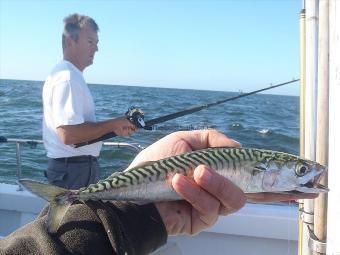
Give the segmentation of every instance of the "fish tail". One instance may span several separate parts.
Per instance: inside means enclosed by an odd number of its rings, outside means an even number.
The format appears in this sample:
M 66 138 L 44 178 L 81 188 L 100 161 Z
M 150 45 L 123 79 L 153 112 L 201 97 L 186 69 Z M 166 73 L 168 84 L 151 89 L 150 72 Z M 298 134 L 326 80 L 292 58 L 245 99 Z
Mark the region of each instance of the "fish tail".
M 72 203 L 70 202 L 69 202 L 62 204 L 58 204 L 57 202 L 53 201 L 51 202 L 50 203 L 50 207 L 48 213 L 47 224 L 48 232 L 52 233 L 56 233 L 60 225 L 62 220 Z
M 25 179 L 21 179 L 23 180 L 19 180 L 19 183 L 31 192 L 42 198 L 50 203 L 49 212 L 48 210 L 47 226 L 49 233 L 56 233 L 61 222 L 68 209 L 74 200 L 74 193 L 70 190 L 66 189 L 56 186 L 44 183 Z

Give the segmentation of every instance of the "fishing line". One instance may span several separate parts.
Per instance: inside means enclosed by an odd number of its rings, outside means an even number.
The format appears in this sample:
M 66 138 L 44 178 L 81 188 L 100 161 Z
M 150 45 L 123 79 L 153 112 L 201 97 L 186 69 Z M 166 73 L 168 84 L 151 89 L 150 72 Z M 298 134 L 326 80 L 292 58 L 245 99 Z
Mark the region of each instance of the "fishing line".
M 196 106 L 180 111 L 170 114 L 155 118 L 144 122 L 144 113 L 139 109 L 134 107 L 130 107 L 126 115 L 129 120 L 135 125 L 139 128 L 148 130 L 152 130 L 152 126 L 174 119 L 187 115 L 200 111 L 204 109 L 224 103 L 230 101 L 255 94 L 261 92 L 279 87 L 285 85 L 299 81 L 299 79 L 293 79 L 293 80 L 275 85 L 274 85 L 250 92 L 241 94 L 237 96 L 224 99 L 214 102 L 206 104 Z M 96 139 L 74 145 L 75 148 L 91 144 L 97 142 L 101 141 L 117 136 L 115 133 L 111 132 L 104 135 Z
M 287 255 L 290 255 L 290 236 L 291 224 L 290 222 L 286 225 L 288 225 L 287 228 Z M 292 215 L 291 202 L 292 201 L 288 201 L 289 210 L 288 211 L 288 216 L 290 219 Z
M 290 240 L 293 240 L 291 235 L 293 222 L 289 222 L 287 228 L 287 255 L 293 254 L 291 253 L 291 249 L 292 241 Z M 294 210 L 295 212 L 296 204 L 294 202 L 290 201 L 288 201 L 288 209 L 289 207 L 288 214 L 288 218 L 290 219 L 294 219 L 295 215 Z

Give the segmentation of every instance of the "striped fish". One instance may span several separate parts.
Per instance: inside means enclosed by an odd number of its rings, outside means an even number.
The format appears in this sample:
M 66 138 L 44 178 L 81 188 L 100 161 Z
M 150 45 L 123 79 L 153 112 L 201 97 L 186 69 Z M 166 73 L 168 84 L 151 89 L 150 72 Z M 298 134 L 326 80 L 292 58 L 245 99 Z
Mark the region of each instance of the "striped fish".
M 171 185 L 171 179 L 174 174 L 179 173 L 191 177 L 195 168 L 202 164 L 208 166 L 240 187 L 245 193 L 272 192 L 282 193 L 291 192 L 299 192 L 312 193 L 327 192 L 326 188 L 318 184 L 321 175 L 325 172 L 326 168 L 318 163 L 300 158 L 290 154 L 260 149 L 220 147 L 222 148 L 211 148 L 190 152 L 156 161 L 146 162 L 135 167 L 121 172 L 116 172 L 107 178 L 80 190 L 69 190 L 51 185 L 30 180 L 23 180 L 19 181 L 26 189 L 50 202 L 50 208 L 48 218 L 48 228 L 50 232 L 56 232 L 63 217 L 70 205 L 75 201 L 98 200 L 131 201 L 139 203 L 179 200 L 179 196 L 173 189 Z

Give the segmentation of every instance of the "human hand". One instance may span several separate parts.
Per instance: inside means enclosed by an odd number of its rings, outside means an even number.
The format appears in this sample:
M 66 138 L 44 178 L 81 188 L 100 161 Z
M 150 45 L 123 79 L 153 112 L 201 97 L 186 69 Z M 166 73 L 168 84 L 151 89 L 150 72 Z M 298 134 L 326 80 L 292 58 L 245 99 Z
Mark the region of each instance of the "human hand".
M 219 215 L 226 215 L 234 212 L 238 210 L 244 205 L 246 198 L 242 190 L 231 182 L 207 167 L 202 165 L 194 169 L 193 179 L 177 173 L 172 179 L 172 186 L 177 193 L 184 199 L 180 201 L 160 202 L 155 204 L 167 229 L 168 235 L 185 234 L 196 234 L 213 225 L 216 221 Z M 218 147 L 222 146 L 239 147 L 239 143 L 214 130 L 175 132 L 158 141 L 139 153 L 129 167 L 132 167 L 143 161 L 156 160 L 190 151 L 211 147 Z
M 135 125 L 130 122 L 125 116 L 123 116 L 113 119 L 112 120 L 112 128 L 114 133 L 119 136 L 129 136 L 133 134 L 136 130 L 137 129 Z

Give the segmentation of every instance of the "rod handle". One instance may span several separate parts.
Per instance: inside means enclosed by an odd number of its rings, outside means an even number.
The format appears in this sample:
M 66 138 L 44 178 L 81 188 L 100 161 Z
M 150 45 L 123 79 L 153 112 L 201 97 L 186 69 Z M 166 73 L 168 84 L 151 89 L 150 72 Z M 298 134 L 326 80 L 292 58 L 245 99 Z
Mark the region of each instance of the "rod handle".
M 72 146 L 75 148 L 76 148 L 91 144 L 101 141 L 117 136 L 113 131 L 112 133 L 108 133 L 98 138 L 85 142 L 79 143 Z

